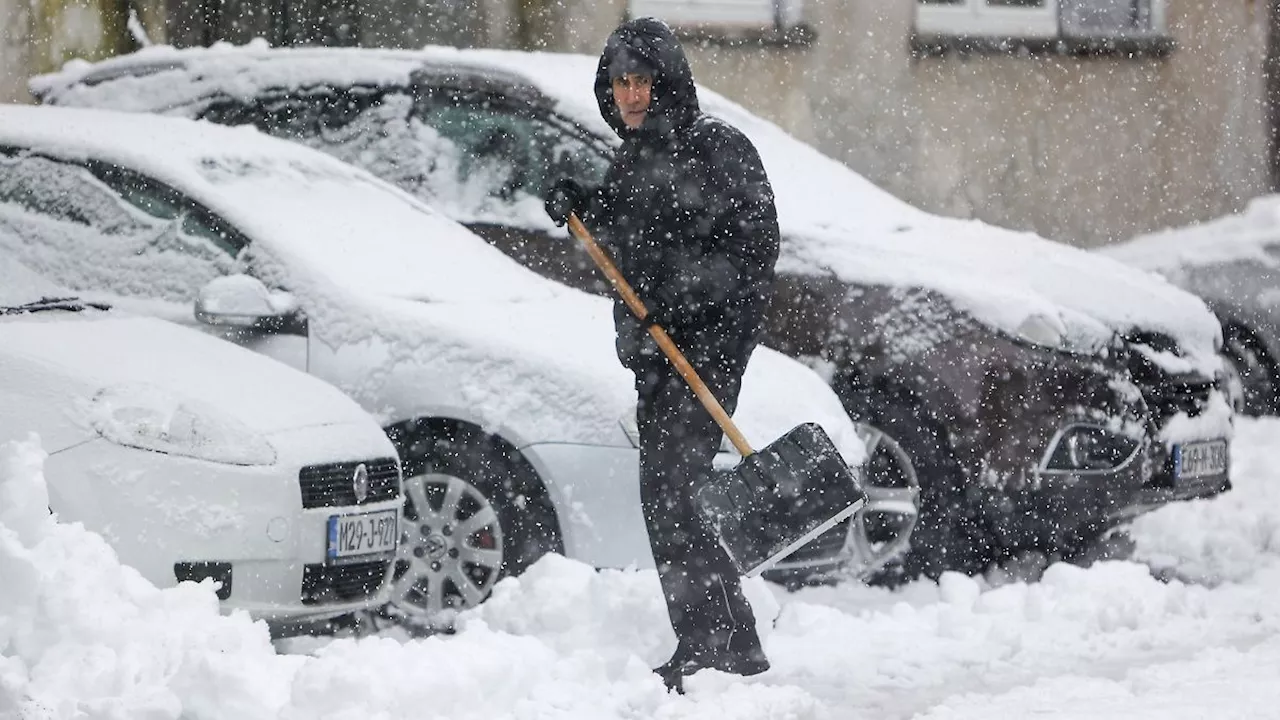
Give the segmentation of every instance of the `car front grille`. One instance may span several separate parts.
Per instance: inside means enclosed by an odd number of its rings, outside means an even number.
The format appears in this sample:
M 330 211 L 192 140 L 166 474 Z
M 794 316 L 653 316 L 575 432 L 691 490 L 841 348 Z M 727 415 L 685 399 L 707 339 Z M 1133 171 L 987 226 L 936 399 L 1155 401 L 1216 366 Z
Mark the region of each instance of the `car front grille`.
M 1179 358 L 1183 357 L 1182 350 L 1171 336 L 1162 333 L 1146 332 L 1134 332 L 1125 337 L 1131 343 L 1128 363 L 1131 376 L 1140 389 L 1155 421 L 1162 421 L 1180 413 L 1193 417 L 1200 415 L 1208 405 L 1215 384 L 1213 380 L 1198 374 L 1171 374 L 1155 362 L 1147 353 L 1161 353 Z
M 322 564 L 305 564 L 302 585 L 301 602 L 306 605 L 315 605 L 358 601 L 376 595 L 390 569 L 391 560 L 386 559 L 377 561 L 354 563 L 337 566 L 330 566 Z
M 401 477 L 397 460 L 390 458 L 306 466 L 299 471 L 299 479 L 303 508 L 315 508 L 349 506 L 390 500 L 399 497 L 401 488 Z M 362 499 L 357 498 L 355 483 L 356 468 L 362 464 L 367 468 L 369 482 L 367 495 Z
M 1160 419 L 1165 419 L 1181 413 L 1193 418 L 1200 415 L 1208 405 L 1214 385 L 1212 381 L 1199 378 L 1189 379 L 1179 379 L 1166 377 L 1154 383 L 1142 386 L 1142 392 L 1146 401 L 1154 416 Z

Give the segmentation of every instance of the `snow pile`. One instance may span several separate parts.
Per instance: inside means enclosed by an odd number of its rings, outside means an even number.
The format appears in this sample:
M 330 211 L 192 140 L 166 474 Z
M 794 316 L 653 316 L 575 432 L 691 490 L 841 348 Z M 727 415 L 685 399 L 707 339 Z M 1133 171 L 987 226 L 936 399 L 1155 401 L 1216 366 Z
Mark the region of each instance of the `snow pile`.
M 812 701 L 799 688 L 742 687 L 693 701 L 667 694 L 649 666 L 665 659 L 673 644 L 654 572 L 600 572 L 552 555 L 519 581 L 503 581 L 492 603 L 466 617 L 460 634 L 406 642 L 380 637 L 330 642 L 312 656 L 277 655 L 264 626 L 239 613 L 221 616 L 211 582 L 158 590 L 130 568 L 123 567 L 105 542 L 79 525 L 60 525 L 50 513 L 41 467 L 45 455 L 35 440 L 0 446 L 0 632 L 0 717 L 133 719 L 422 717 L 424 713 L 463 720 L 502 717 L 624 718 L 641 716 L 702 717 L 715 713 L 737 718 L 815 718 Z M 778 607 L 761 580 L 747 585 L 766 626 Z
M 489 601 L 464 615 L 462 623 L 481 621 L 493 628 L 520 635 L 535 635 L 558 651 L 568 654 L 584 647 L 599 646 L 610 667 L 624 666 L 633 652 L 657 664 L 666 659 L 675 648 L 676 640 L 668 625 L 666 610 L 654 591 L 657 580 L 655 573 L 614 570 L 595 571 L 585 565 L 551 555 L 519 578 L 500 583 Z M 780 608 L 763 579 L 745 579 L 743 587 L 756 615 L 760 636 L 767 641 Z
M 1280 484 L 1276 478 L 1274 453 L 1257 450 L 1280 447 L 1280 419 L 1238 422 L 1232 448 L 1230 476 L 1234 485 L 1231 491 L 1211 499 L 1175 504 L 1136 519 L 1132 532 L 1139 557 L 1156 568 L 1196 582 L 1215 583 L 1248 581 L 1260 572 L 1280 572 Z
M 240 615 L 220 617 L 209 585 L 158 591 L 118 564 L 104 542 L 77 526 L 57 525 L 48 513 L 35 442 L 0 448 L 0 645 L 0 716 L 52 718 L 400 718 L 545 718 L 595 720 L 636 717 L 819 720 L 848 717 L 958 719 L 994 717 L 1240 718 L 1269 716 L 1280 701 L 1274 670 L 1280 662 L 1280 565 L 1275 541 L 1253 537 L 1253 572 L 1214 587 L 1156 580 L 1141 563 L 1107 562 L 1090 568 L 1052 565 L 1037 584 L 1013 583 L 995 589 L 955 574 L 892 591 L 849 584 L 790 593 L 755 581 L 747 583 L 773 669 L 743 680 L 708 671 L 690 679 L 688 696 L 668 695 L 648 667 L 664 659 L 673 642 L 652 571 L 594 571 L 559 557 L 547 557 L 520 579 L 501 581 L 491 602 L 464 615 L 458 634 L 406 641 L 384 636 L 313 643 L 311 655 L 277 655 L 262 628 Z M 1276 517 L 1278 475 L 1266 461 L 1280 432 L 1280 420 L 1242 426 L 1235 469 L 1241 495 L 1162 509 L 1136 530 L 1140 545 L 1153 543 L 1161 523 L 1189 528 L 1205 540 L 1243 538 Z
M 40 718 L 267 718 L 287 697 L 287 679 L 300 659 L 275 656 L 266 628 L 242 614 L 221 617 L 211 581 L 159 591 L 130 568 L 122 567 L 103 539 L 78 525 L 60 525 L 47 510 L 48 498 L 41 471 L 44 455 L 36 440 L 0 446 L 0 578 L 0 706 L 0 716 Z
M 653 571 L 596 571 L 582 564 L 548 555 L 519 579 L 499 582 L 492 600 L 460 617 L 460 633 L 453 637 L 402 642 L 391 637 L 335 641 L 321 648 L 295 679 L 294 703 L 285 717 L 362 716 L 376 708 L 393 717 L 416 717 L 428 709 L 433 716 L 455 718 L 542 717 L 595 719 L 638 717 L 707 717 L 714 713 L 736 718 L 818 718 L 813 700 L 801 688 L 754 685 L 731 688 L 728 677 L 712 672 L 700 675 L 689 684 L 709 691 L 685 698 L 667 694 L 649 668 L 666 660 L 675 645 Z M 764 637 L 777 606 L 762 580 L 745 583 Z
M 1212 648 L 1186 661 L 1175 661 L 1127 670 L 1103 666 L 1099 675 L 1048 677 L 1000 695 L 966 694 L 954 697 L 930 711 L 916 716 L 917 720 L 989 720 L 994 717 L 1032 717 L 1050 720 L 1064 719 L 1165 720 L 1172 718 L 1204 718 L 1249 720 L 1274 716 L 1280 692 L 1276 690 L 1275 672 L 1280 663 L 1280 638 L 1273 637 L 1246 648 Z
M 1173 658 L 1192 657 L 1208 648 L 1233 642 L 1254 642 L 1280 632 L 1280 609 L 1274 609 L 1261 588 L 1235 589 L 1217 594 L 1203 587 L 1156 581 L 1141 564 L 1104 562 L 1087 570 L 1064 564 L 1051 566 L 1037 584 L 1016 583 L 989 590 L 973 579 L 952 574 L 943 576 L 936 601 L 900 602 L 888 608 L 858 612 L 843 605 L 838 609 L 822 594 L 803 592 L 784 608 L 768 651 L 786 668 L 770 679 L 806 686 L 830 707 L 861 708 L 903 718 L 936 707 L 946 707 L 952 695 L 981 694 L 987 700 L 1052 677 L 1073 677 L 1072 688 L 1084 679 Z M 1091 718 L 1091 706 L 1076 704 L 1069 710 Z

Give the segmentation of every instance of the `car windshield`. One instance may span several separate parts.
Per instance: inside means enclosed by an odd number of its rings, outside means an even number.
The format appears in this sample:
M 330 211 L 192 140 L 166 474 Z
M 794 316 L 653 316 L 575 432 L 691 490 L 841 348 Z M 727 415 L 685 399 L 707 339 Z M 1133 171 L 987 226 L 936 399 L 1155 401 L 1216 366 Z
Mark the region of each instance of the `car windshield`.
M 266 157 L 202 160 L 198 171 L 234 212 L 227 216 L 259 245 L 269 246 L 270 253 L 287 262 L 313 268 L 349 290 L 433 302 L 506 301 L 545 298 L 562 291 L 558 287 L 515 262 L 466 229 L 380 181 L 324 158 L 312 163 L 295 155 L 287 158 Z

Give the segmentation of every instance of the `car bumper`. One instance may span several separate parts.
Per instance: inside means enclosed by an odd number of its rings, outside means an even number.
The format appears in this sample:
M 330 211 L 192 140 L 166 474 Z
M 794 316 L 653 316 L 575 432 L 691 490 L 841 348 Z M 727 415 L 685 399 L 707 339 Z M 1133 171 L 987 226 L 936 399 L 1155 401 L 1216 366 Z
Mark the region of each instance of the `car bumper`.
M 267 437 L 277 452 L 277 462 L 269 466 L 236 466 L 126 447 L 99 439 L 50 456 L 45 465 L 52 508 L 63 521 L 78 521 L 104 537 L 123 561 L 159 587 L 175 586 L 180 578 L 231 576 L 230 588 L 220 590 L 223 611 L 243 610 L 258 620 L 298 621 L 335 616 L 386 602 L 389 587 L 386 581 L 393 554 L 338 568 L 326 558 L 330 516 L 391 510 L 400 508 L 399 475 L 392 447 L 374 425 L 320 426 L 276 433 Z M 385 488 L 380 497 L 369 502 L 304 508 L 300 472 L 305 467 L 328 467 L 375 459 L 390 461 L 395 468 L 393 496 Z
M 1227 469 L 1190 478 L 1179 477 L 1174 460 L 1174 449 L 1179 443 L 1149 437 L 1130 461 L 1111 471 L 1034 473 L 1030 482 L 1021 488 L 979 489 L 984 517 L 1003 547 L 1011 549 L 1035 549 L 1049 553 L 1070 555 L 1107 530 L 1173 502 L 1211 497 L 1231 488 Z M 1230 437 L 1215 419 L 1206 417 L 1192 442 L 1220 442 L 1230 452 Z

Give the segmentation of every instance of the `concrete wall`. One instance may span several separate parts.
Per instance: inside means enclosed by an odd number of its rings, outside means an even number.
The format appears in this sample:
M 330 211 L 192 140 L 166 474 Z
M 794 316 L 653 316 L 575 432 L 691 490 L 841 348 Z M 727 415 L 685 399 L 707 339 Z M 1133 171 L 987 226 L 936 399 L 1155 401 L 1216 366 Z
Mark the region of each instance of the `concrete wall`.
M 818 37 L 810 47 L 686 43 L 697 79 L 786 128 L 910 203 L 935 212 L 979 219 L 1083 245 L 1096 245 L 1151 229 L 1189 222 L 1235 210 L 1268 188 L 1262 78 L 1266 22 L 1265 0 L 1167 0 L 1170 30 L 1179 46 L 1167 59 L 1081 58 L 1037 54 L 913 57 L 908 48 L 915 0 L 809 0 L 805 12 Z M 359 29 L 361 45 L 405 45 L 449 41 L 438 34 L 447 25 L 457 44 L 556 49 L 594 54 L 626 12 L 626 0 L 364 0 Z M 122 27 L 125 0 L 0 0 L 0 16 L 6 30 L 0 41 L 0 100 L 26 100 L 25 76 L 55 67 L 70 56 L 99 57 L 129 44 Z M 180 8 L 188 0 L 134 0 L 153 39 L 164 39 L 165 8 Z
M 1265 49 L 1265 3 L 1258 0 L 1168 0 L 1169 24 L 1179 48 L 1166 58 L 1076 57 L 1028 54 L 913 57 L 907 46 L 912 27 L 914 0 L 828 0 L 806 4 L 819 39 L 809 48 L 701 47 L 689 53 L 699 80 L 803 137 L 905 200 L 935 212 L 979 219 L 1083 245 L 1095 245 L 1156 228 L 1194 221 L 1239 209 L 1249 198 L 1267 191 L 1262 66 Z
M 25 85 L 28 74 L 30 46 L 29 37 L 29 3 L 25 0 L 0 0 L 0 27 L 3 31 L 0 35 L 0 102 L 26 102 L 30 100 Z
M 6 0 L 0 0 L 0 88 L 0 102 L 32 102 L 25 85 L 31 75 L 57 70 L 68 60 L 77 58 L 96 60 L 132 49 L 135 45 L 126 27 L 129 6 L 135 8 L 153 40 L 163 41 L 161 0 Z

